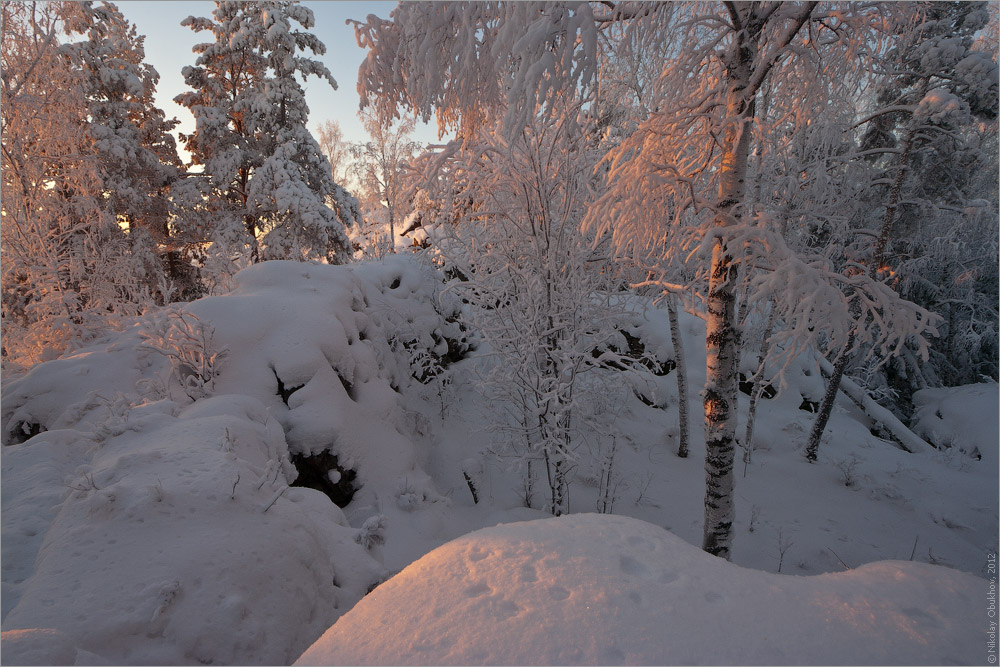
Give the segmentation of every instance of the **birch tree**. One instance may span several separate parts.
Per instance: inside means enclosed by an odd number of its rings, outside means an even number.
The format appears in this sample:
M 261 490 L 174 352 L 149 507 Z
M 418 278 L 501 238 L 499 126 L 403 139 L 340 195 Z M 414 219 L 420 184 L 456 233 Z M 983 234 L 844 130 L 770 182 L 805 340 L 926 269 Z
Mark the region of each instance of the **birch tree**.
M 338 122 L 326 120 L 317 127 L 317 139 L 320 149 L 327 158 L 330 164 L 332 179 L 339 184 L 347 181 L 351 145 L 345 138 Z
M 364 194 L 364 198 L 369 205 L 368 225 L 379 224 L 383 215 L 388 228 L 389 250 L 393 253 L 397 230 L 397 223 L 401 222 L 399 213 L 406 205 L 404 198 L 404 165 L 415 156 L 421 145 L 411 137 L 415 124 L 413 118 L 404 118 L 395 123 L 389 118 L 383 118 L 369 108 L 361 113 L 361 119 L 370 140 L 354 144 L 350 149 L 353 159 L 352 170 Z
M 650 44 L 668 44 L 658 87 L 657 107 L 607 158 L 609 189 L 588 212 L 586 223 L 596 239 L 609 235 L 621 253 L 658 260 L 663 265 L 681 255 L 707 287 L 700 291 L 706 319 L 707 382 L 703 392 L 706 439 L 706 486 L 703 549 L 728 559 L 731 547 L 738 355 L 735 305 L 738 266 L 742 263 L 761 269 L 750 285 L 758 299 L 774 298 L 785 339 L 784 354 L 800 353 L 824 337 L 838 345 L 846 344 L 854 309 L 875 313 L 885 325 L 865 331 L 865 341 L 892 350 L 908 337 L 927 333 L 927 315 L 865 276 L 842 276 L 820 258 L 799 258 L 777 233 L 746 224 L 746 186 L 756 93 L 786 59 L 812 44 L 840 40 L 843 11 L 818 12 L 816 3 L 600 3 L 548 3 L 399 5 L 388 22 L 373 16 L 356 27 L 360 44 L 372 50 L 359 73 L 359 84 L 388 114 L 405 107 L 427 119 L 436 108 L 440 126 L 474 126 L 488 109 L 500 108 L 508 136 L 526 125 L 534 108 L 550 114 L 559 95 L 593 95 L 601 32 L 616 24 L 638 52 Z M 685 292 L 690 286 L 670 282 L 666 274 L 657 284 L 667 291 Z
M 479 136 L 450 144 L 443 154 L 424 159 L 432 164 L 425 184 L 440 205 L 436 215 L 452 222 L 427 226 L 445 269 L 465 277 L 450 284 L 472 305 L 476 328 L 497 358 L 481 387 L 496 406 L 494 432 L 502 435 L 491 451 L 503 461 L 512 461 L 525 477 L 525 498 L 530 502 L 539 469 L 549 492 L 544 506 L 556 516 L 569 512 L 572 471 L 578 464 L 579 434 L 583 425 L 589 430 L 608 431 L 588 418 L 596 398 L 614 392 L 614 383 L 595 369 L 616 367 L 626 373 L 622 356 L 606 345 L 620 336 L 615 328 L 623 326 L 625 299 L 608 289 L 610 272 L 602 271 L 601 255 L 579 229 L 593 179 L 592 170 L 597 156 L 576 124 L 577 108 L 529 126 L 508 140 L 498 128 L 485 127 Z

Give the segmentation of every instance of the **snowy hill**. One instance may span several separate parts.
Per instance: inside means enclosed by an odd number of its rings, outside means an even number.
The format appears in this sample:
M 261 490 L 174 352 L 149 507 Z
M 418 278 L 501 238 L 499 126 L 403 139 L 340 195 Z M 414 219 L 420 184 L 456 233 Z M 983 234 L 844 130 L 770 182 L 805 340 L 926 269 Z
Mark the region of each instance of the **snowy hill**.
M 290 663 L 373 587 L 445 543 L 484 527 L 547 516 L 538 498 L 525 508 L 522 467 L 498 455 L 504 434 L 490 431 L 488 415 L 504 407 L 485 400 L 476 383 L 496 360 L 462 323 L 462 304 L 442 290 L 440 275 L 409 256 L 343 267 L 269 261 L 238 274 L 234 292 L 153 313 L 126 331 L 4 383 L 2 401 L 3 661 L 10 664 Z M 570 592 L 590 585 L 574 577 L 616 575 L 615 586 L 673 563 L 712 576 L 803 621 L 820 618 L 805 595 L 830 593 L 854 610 L 876 602 L 856 592 L 871 587 L 903 625 L 881 628 L 890 648 L 910 629 L 928 640 L 920 661 L 979 660 L 947 636 L 929 631 L 915 610 L 956 621 L 969 615 L 962 597 L 973 578 L 929 563 L 985 576 L 988 554 L 997 552 L 997 384 L 919 392 L 914 430 L 941 449 L 911 455 L 877 436 L 878 426 L 845 397 L 838 402 L 814 466 L 800 454 L 822 383 L 816 359 L 801 357 L 789 369 L 787 387 L 758 406 L 756 448 L 745 473 L 737 471 L 734 563 L 744 568 L 787 574 L 841 573 L 814 579 L 776 577 L 705 559 L 692 545 L 700 544 L 704 486 L 704 447 L 700 421 L 694 418 L 690 458 L 677 458 L 677 373 L 624 375 L 587 406 L 590 416 L 609 425 L 606 434 L 578 429 L 570 494 L 573 512 L 591 512 L 599 505 L 646 522 L 579 517 L 535 525 L 568 527 L 537 549 L 577 549 L 580 541 L 611 541 L 581 570 L 570 562 L 544 576 Z M 613 618 L 639 618 L 714 592 L 736 604 L 724 588 L 692 578 L 674 602 L 675 589 L 655 580 L 615 600 Z M 659 364 L 674 357 L 665 313 L 637 300 L 618 346 L 638 340 Z M 700 318 L 681 313 L 692 415 L 698 414 L 704 375 L 704 327 Z M 615 654 L 580 642 L 580 659 L 602 662 L 682 660 L 699 656 L 692 633 L 689 653 L 628 653 L 624 638 Z M 751 644 L 760 662 L 796 662 L 806 643 Z M 875 651 L 875 636 L 856 657 L 842 646 L 823 661 L 911 662 Z M 498 613 L 514 609 L 484 589 L 475 599 Z M 527 544 L 510 552 L 515 560 L 542 554 Z M 882 581 L 898 575 L 911 583 L 907 594 Z M 959 587 L 930 606 L 928 600 L 950 581 Z M 563 643 L 532 660 L 558 660 Z M 720 653 L 706 662 L 753 661 Z M 453 613 L 475 612 L 459 595 Z M 447 653 L 427 653 L 427 663 L 447 659 Z M 398 591 L 407 574 L 384 591 Z M 972 598 L 976 615 L 986 603 Z M 472 652 L 454 660 L 475 662 Z M 434 619 L 453 618 L 445 608 Z
M 77 650 L 106 664 L 287 663 L 386 574 L 365 547 L 379 540 L 377 521 L 364 532 L 350 528 L 340 508 L 314 489 L 289 487 L 318 461 L 326 462 L 327 492 L 346 476 L 356 481 L 348 489 L 357 504 L 386 502 L 389 516 L 442 500 L 416 462 L 406 414 L 395 390 L 423 368 L 415 362 L 462 350 L 460 326 L 439 313 L 433 285 L 418 265 L 402 260 L 353 268 L 271 261 L 239 274 L 234 292 L 158 313 L 112 340 L 43 365 L 3 387 L 3 436 L 3 455 L 3 631 L 55 629 L 61 640 L 26 632 L 4 635 L 4 662 L 57 664 Z
M 450 664 L 560 665 L 565 664 L 971 664 L 986 658 L 985 636 L 982 627 L 984 580 L 963 573 L 919 563 L 886 561 L 842 573 L 803 577 L 780 576 L 741 568 L 709 555 L 654 525 L 625 517 L 585 514 L 498 526 L 469 534 L 429 553 L 374 591 L 343 617 L 297 661 L 295 665 Z

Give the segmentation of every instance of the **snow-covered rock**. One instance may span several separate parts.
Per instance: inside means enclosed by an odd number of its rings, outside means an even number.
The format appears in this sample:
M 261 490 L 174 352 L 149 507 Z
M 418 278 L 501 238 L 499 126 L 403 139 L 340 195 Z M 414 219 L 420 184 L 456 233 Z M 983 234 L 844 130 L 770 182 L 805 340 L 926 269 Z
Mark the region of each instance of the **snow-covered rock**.
M 3 660 L 12 663 L 279 663 L 292 661 L 375 583 L 451 540 L 485 526 L 544 517 L 544 479 L 536 477 L 532 508 L 525 507 L 525 469 L 494 455 L 505 434 L 489 431 L 489 413 L 505 407 L 486 400 L 475 384 L 498 361 L 487 345 L 465 360 L 473 340 L 459 322 L 461 304 L 441 293 L 440 275 L 411 257 L 341 267 L 269 261 L 236 275 L 232 293 L 154 312 L 136 326 L 2 384 L 2 572 Z M 762 571 L 812 575 L 854 568 L 844 581 L 888 566 L 863 564 L 890 559 L 947 565 L 979 577 L 988 573 L 987 555 L 997 550 L 996 384 L 920 392 L 914 428 L 938 446 L 949 440 L 952 448 L 911 454 L 872 434 L 873 422 L 844 395 L 837 402 L 815 466 L 799 452 L 815 416 L 801 407 L 823 384 L 814 354 L 789 364 L 780 394 L 759 401 L 753 460 L 738 474 L 733 559 L 746 579 L 771 582 Z M 700 420 L 691 422 L 691 457 L 677 458 L 677 374 L 673 370 L 603 394 L 586 406 L 590 416 L 614 428 L 602 437 L 577 420 L 578 463 L 571 488 L 571 512 L 605 508 L 662 526 L 689 545 L 700 544 L 704 506 L 704 440 Z M 634 312 L 613 345 L 632 353 L 634 335 L 653 366 L 665 372 L 674 352 L 665 312 L 636 297 Z M 202 386 L 185 365 L 166 356 L 170 317 L 212 336 L 212 347 L 227 352 Z M 689 411 L 697 413 L 704 379 L 704 322 L 682 311 L 680 321 L 689 374 Z M 285 487 L 307 476 L 301 458 L 316 455 L 319 469 L 336 457 L 338 468 L 309 471 L 320 479 L 356 486 L 342 511 L 310 488 Z M 654 580 L 621 601 L 621 607 L 663 617 L 643 592 L 666 599 L 670 588 Z M 612 563 L 624 556 L 659 572 L 636 544 L 587 529 L 607 545 Z M 569 591 L 587 584 L 583 567 L 544 575 Z M 592 661 L 633 661 L 622 640 L 622 654 L 591 652 Z M 670 560 L 698 562 L 699 552 L 663 547 Z M 502 615 L 511 608 L 486 592 L 476 598 Z M 860 615 L 871 600 L 860 594 L 843 603 Z M 701 659 L 694 649 L 661 660 Z M 777 578 L 779 582 L 842 581 L 837 579 Z M 740 394 L 741 432 L 749 398 Z M 693 582 L 682 602 L 699 601 Z M 901 564 L 905 574 L 921 570 L 916 562 Z M 769 653 L 763 662 L 794 661 Z M 458 595 L 456 613 L 470 610 Z M 633 659 L 662 661 L 652 652 Z M 978 446 L 983 460 L 965 455 Z M 725 613 L 714 627 L 733 623 Z M 927 662 L 948 657 L 928 652 Z
M 363 540 L 358 529 L 370 518 L 389 534 L 420 508 L 448 505 L 421 466 L 410 435 L 417 425 L 398 392 L 468 349 L 455 309 L 437 298 L 438 279 L 412 258 L 400 257 L 362 266 L 333 266 L 274 261 L 238 273 L 232 293 L 158 311 L 131 329 L 68 357 L 43 364 L 3 386 L 3 619 L 5 663 L 60 664 L 72 654 L 107 664 L 279 664 L 289 662 L 386 573 L 369 536 Z M 293 461 L 316 454 L 335 457 L 356 476 L 355 528 L 331 500 L 309 488 L 289 487 L 299 477 Z M 209 373 L 202 367 L 208 355 L 224 351 Z M 333 482 L 342 473 L 331 469 L 326 476 Z
M 356 530 L 349 527 L 341 511 L 315 490 L 287 487 L 295 475 L 281 429 L 256 398 L 231 395 L 203 399 L 184 409 L 169 400 L 133 408 L 125 431 L 98 442 L 76 431 L 50 431 L 3 451 L 4 662 L 10 664 L 66 664 L 65 656 L 81 650 L 100 657 L 99 664 L 187 664 L 217 662 L 233 664 L 278 664 L 289 661 L 338 615 L 355 603 L 382 574 L 382 568 L 355 540 Z M 39 628 L 56 632 L 60 641 L 38 641 Z
M 986 659 L 985 610 L 986 581 L 970 575 L 922 563 L 890 561 L 869 564 L 847 572 L 806 577 L 778 575 L 744 569 L 707 554 L 658 527 L 635 519 L 605 515 L 574 515 L 487 528 L 459 538 L 431 552 L 376 589 L 334 625 L 295 664 L 299 665 L 370 664 L 966 664 Z

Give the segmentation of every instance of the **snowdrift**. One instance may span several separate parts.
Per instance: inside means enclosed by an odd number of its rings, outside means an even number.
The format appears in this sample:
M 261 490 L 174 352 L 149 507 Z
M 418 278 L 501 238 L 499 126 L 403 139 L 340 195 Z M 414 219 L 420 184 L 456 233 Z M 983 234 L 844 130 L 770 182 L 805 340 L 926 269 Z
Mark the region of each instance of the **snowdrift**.
M 634 519 L 608 515 L 572 515 L 487 528 L 453 541 L 424 556 L 372 592 L 328 630 L 295 664 L 299 665 L 376 664 L 952 664 L 972 663 L 985 659 L 984 617 L 986 582 L 968 574 L 921 563 L 885 561 L 866 565 L 847 572 L 806 577 L 775 575 L 744 569 L 708 555 L 659 527 Z
M 978 460 L 995 471 L 1000 463 L 998 456 L 998 445 L 1000 441 L 1000 428 L 994 416 L 997 408 L 998 396 L 996 383 L 980 383 L 952 388 L 927 388 L 915 393 L 913 399 L 915 410 L 913 417 L 913 430 L 935 446 L 946 451 L 952 449 Z
M 390 520 L 442 499 L 419 464 L 409 434 L 415 426 L 398 393 L 468 347 L 456 318 L 436 296 L 438 281 L 416 262 L 403 257 L 353 268 L 270 261 L 237 274 L 234 292 L 157 312 L 131 329 L 71 356 L 43 364 L 3 387 L 3 659 L 6 664 L 61 664 L 78 660 L 95 664 L 287 664 L 387 573 L 372 551 L 387 520 L 374 514 L 381 508 Z M 301 476 L 294 463 L 334 484 L 349 476 L 357 521 L 353 529 L 341 509 L 317 490 L 290 486 Z
M 125 432 L 97 443 L 75 431 L 50 431 L 3 452 L 4 608 L 3 659 L 6 664 L 72 664 L 80 658 L 91 664 L 193 664 L 197 662 L 276 664 L 289 660 L 316 636 L 323 618 L 331 620 L 351 606 L 381 574 L 381 568 L 357 542 L 341 511 L 315 490 L 287 487 L 294 475 L 280 428 L 255 399 L 243 396 L 223 396 L 203 399 L 172 416 L 165 401 L 133 409 Z M 55 632 L 60 641 L 43 640 L 38 628 Z
M 2 384 L 2 657 L 4 664 L 289 664 L 376 584 L 454 538 L 486 526 L 545 517 L 538 489 L 532 507 L 524 507 L 524 470 L 493 453 L 503 436 L 490 427 L 497 409 L 475 386 L 497 360 L 463 328 L 460 302 L 442 291 L 441 274 L 404 255 L 342 267 L 269 261 L 237 274 L 232 293 L 156 311 L 130 329 Z M 804 658 L 806 647 L 825 643 L 778 632 L 753 606 L 775 602 L 802 637 L 820 607 L 802 602 L 821 581 L 871 582 L 900 566 L 916 594 L 952 575 L 917 563 L 862 565 L 892 559 L 947 565 L 981 577 L 997 544 L 997 385 L 993 383 L 918 393 L 915 429 L 940 449 L 913 455 L 878 437 L 878 425 L 844 396 L 837 402 L 815 466 L 800 455 L 823 382 L 814 356 L 796 358 L 783 391 L 759 403 L 753 461 L 738 475 L 734 559 L 741 567 L 806 575 L 856 568 L 839 578 L 769 577 L 702 557 L 693 545 L 700 544 L 704 488 L 704 441 L 700 419 L 692 422 L 690 458 L 676 457 L 678 395 L 666 314 L 638 297 L 614 344 L 657 371 L 643 376 L 614 375 L 614 386 L 582 407 L 614 428 L 604 437 L 580 427 L 570 509 L 586 512 L 601 506 L 665 527 L 669 535 L 643 525 L 660 537 L 632 541 L 590 528 L 579 533 L 561 569 L 527 540 L 508 568 L 491 555 L 477 564 L 565 588 L 563 612 L 592 592 L 609 630 L 590 624 L 584 608 L 563 619 L 550 607 L 534 621 L 541 628 L 584 623 L 603 644 L 566 630 L 571 642 L 523 628 L 533 654 L 471 652 L 485 631 L 473 629 L 477 604 L 487 606 L 509 626 L 550 599 L 543 585 L 508 598 L 469 582 L 457 597 L 434 593 L 443 607 L 402 608 L 414 617 L 468 620 L 470 653 L 447 658 L 456 661 L 629 662 L 856 661 L 848 643 L 829 656 Z M 680 313 L 689 376 L 689 411 L 698 414 L 704 377 L 704 323 L 695 315 Z M 879 584 L 863 595 L 859 583 L 848 586 L 838 618 L 861 618 L 869 608 L 882 618 Z M 762 638 L 742 641 L 759 653 L 720 654 L 719 638 L 735 620 Z M 683 589 L 660 581 L 664 558 L 712 575 Z M 732 604 L 712 619 L 706 606 L 696 628 L 671 610 L 701 605 L 710 590 Z M 597 548 L 609 549 L 607 570 L 621 579 L 598 594 L 591 566 Z M 938 613 L 921 598 L 897 613 L 923 638 L 919 612 Z M 434 663 L 448 655 L 413 650 L 407 660 Z M 908 662 L 885 651 L 858 660 Z M 663 652 L 664 618 L 677 627 Z M 455 576 L 467 577 L 471 566 L 455 560 Z M 749 399 L 740 394 L 741 431 Z M 952 659 L 928 650 L 924 662 Z M 404 659 L 371 653 L 374 662 Z

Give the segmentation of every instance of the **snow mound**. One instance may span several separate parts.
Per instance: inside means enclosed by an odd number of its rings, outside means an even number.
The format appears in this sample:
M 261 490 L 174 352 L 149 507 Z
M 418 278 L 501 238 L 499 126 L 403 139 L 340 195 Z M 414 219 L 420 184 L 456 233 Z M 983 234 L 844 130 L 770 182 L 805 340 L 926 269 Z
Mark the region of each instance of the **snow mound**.
M 967 664 L 984 658 L 986 647 L 982 626 L 986 582 L 967 574 L 923 563 L 887 561 L 869 564 L 847 572 L 806 577 L 775 575 L 742 568 L 710 556 L 663 529 L 635 519 L 608 515 L 574 515 L 486 528 L 453 541 L 428 554 L 376 589 L 327 631 L 295 664 L 299 665 L 370 664 Z
M 912 417 L 913 431 L 940 449 L 954 448 L 973 458 L 981 458 L 981 464 L 995 470 L 998 464 L 998 443 L 1000 439 L 1000 425 L 996 419 L 996 412 L 1000 397 L 997 383 L 981 383 L 949 388 L 931 388 L 920 390 L 914 394 L 913 401 L 916 408 Z M 970 415 L 978 415 L 978 419 L 969 419 Z
M 4 636 L 5 664 L 71 664 L 82 655 L 92 655 L 87 664 L 182 664 L 207 663 L 278 664 L 289 661 L 382 576 L 382 567 L 358 544 L 341 511 L 315 490 L 287 487 L 295 475 L 281 429 L 256 399 L 244 396 L 223 396 L 204 399 L 184 408 L 168 401 L 132 408 L 124 431 L 102 439 L 75 431 L 49 431 L 4 450 Z
M 106 664 L 287 664 L 386 573 L 376 545 L 402 531 L 425 509 L 436 516 L 448 504 L 421 465 L 411 434 L 421 429 L 420 415 L 408 409 L 401 390 L 422 383 L 470 349 L 455 305 L 439 297 L 439 275 L 411 258 L 396 257 L 365 265 L 334 266 L 272 261 L 239 272 L 232 293 L 155 311 L 129 329 L 67 357 L 42 364 L 3 386 L 2 530 L 4 663 L 62 664 L 74 658 Z M 328 489 L 343 480 L 348 487 L 354 529 Z M 315 489 L 292 486 L 308 475 L 329 480 Z

